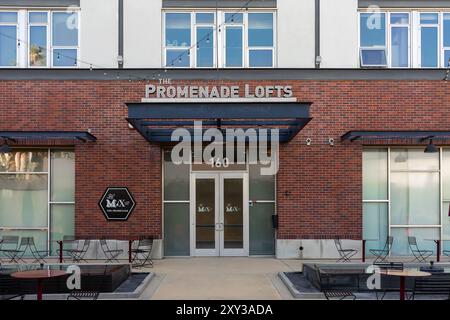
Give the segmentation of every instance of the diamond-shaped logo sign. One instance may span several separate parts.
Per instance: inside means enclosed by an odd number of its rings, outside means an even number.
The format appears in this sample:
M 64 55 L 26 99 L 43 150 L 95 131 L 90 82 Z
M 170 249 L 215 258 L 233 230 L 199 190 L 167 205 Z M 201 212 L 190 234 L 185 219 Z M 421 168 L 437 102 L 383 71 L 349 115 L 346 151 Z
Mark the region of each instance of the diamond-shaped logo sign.
M 126 221 L 133 210 L 136 204 L 132 196 L 129 191 L 126 187 L 109 187 L 105 192 L 102 198 L 99 203 L 99 205 L 103 212 L 107 220 L 118 221 Z

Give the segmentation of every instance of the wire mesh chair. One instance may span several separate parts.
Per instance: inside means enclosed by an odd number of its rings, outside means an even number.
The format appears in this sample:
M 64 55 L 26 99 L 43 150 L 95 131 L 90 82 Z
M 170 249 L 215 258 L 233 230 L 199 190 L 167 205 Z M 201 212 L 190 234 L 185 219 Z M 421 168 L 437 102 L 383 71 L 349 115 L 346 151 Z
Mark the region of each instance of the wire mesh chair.
M 75 253 L 80 250 L 79 245 L 81 241 L 76 240 L 75 236 L 69 236 L 65 235 L 64 237 L 63 235 L 62 246 L 62 256 L 69 256 L 72 260 L 76 260 L 74 258 Z M 60 254 L 61 250 L 59 247 L 56 251 L 58 255 Z
M 427 262 L 427 260 L 426 259 L 430 257 L 433 253 L 433 251 L 429 250 L 420 250 L 418 246 L 416 237 L 412 236 L 408 236 L 408 242 L 410 249 L 414 256 L 414 260 L 413 258 L 412 262 L 418 261 L 419 262 Z
M 16 249 L 4 250 L 3 251 L 10 259 L 11 264 L 12 263 L 17 263 L 21 262 L 25 263 L 24 257 L 29 246 L 30 240 L 29 242 L 29 237 L 24 237 L 20 239 L 20 242 Z
M 358 251 L 355 249 L 343 249 L 341 241 L 338 237 L 334 241 L 336 248 L 340 256 L 340 258 L 335 262 L 350 262 L 352 257 L 357 254 Z
M 8 262 L 14 262 L 14 260 L 15 254 L 18 249 L 19 245 L 19 237 L 17 236 L 3 236 L 1 240 L 0 247 L 0 258 L 3 257 L 7 257 Z
M 133 267 L 141 267 L 148 266 L 153 267 L 153 262 L 151 258 L 152 251 L 153 245 L 153 238 L 149 237 L 144 237 L 139 240 L 136 248 L 132 249 L 132 263 Z
M 433 296 L 437 295 L 441 296 L 445 296 L 447 300 L 450 300 L 450 279 L 448 274 L 434 274 L 430 277 L 418 278 L 415 279 L 413 291 L 409 299 L 414 300 L 416 296 L 421 295 Z
M 115 262 L 119 262 L 118 257 L 119 255 L 123 253 L 124 250 L 122 249 L 112 249 L 109 247 L 106 239 L 100 239 L 100 243 L 102 250 L 104 254 L 107 259 L 105 262 L 108 263 Z
M 77 248 L 72 250 L 71 253 L 72 258 L 74 262 L 80 262 L 82 261 L 87 262 L 87 260 L 85 258 L 85 256 L 90 246 L 90 239 L 86 239 L 84 240 L 77 240 Z M 83 245 L 81 246 L 78 244 L 82 241 L 83 241 Z M 78 250 L 78 245 L 81 248 L 79 249 Z
M 443 250 L 443 254 L 448 257 L 450 257 L 450 250 Z
M 49 256 L 48 255 L 48 251 L 46 250 L 38 250 L 35 243 L 34 238 L 35 237 L 26 237 L 22 239 L 27 239 L 24 241 L 28 241 L 28 248 L 30 248 L 31 253 L 34 259 L 33 263 L 35 262 L 42 263 L 46 263 L 45 257 Z
M 371 254 L 375 256 L 376 257 L 374 261 L 375 263 L 380 262 L 385 262 L 390 253 L 394 239 L 392 236 L 388 236 L 387 238 L 384 246 L 383 249 L 373 249 L 369 250 Z
M 75 289 L 70 292 L 67 298 L 67 300 L 98 300 L 99 297 L 105 281 L 108 268 L 108 267 L 106 264 L 100 281 L 98 281 L 96 289 L 93 289 L 89 290 L 81 288 L 79 289 Z
M 321 270 L 317 265 L 314 265 L 315 270 L 318 283 L 320 290 L 325 296 L 326 300 L 330 300 L 334 299 L 343 300 L 347 298 L 354 300 L 356 300 L 356 297 L 352 291 L 344 289 L 334 289 L 332 288 L 329 276 L 326 272 Z

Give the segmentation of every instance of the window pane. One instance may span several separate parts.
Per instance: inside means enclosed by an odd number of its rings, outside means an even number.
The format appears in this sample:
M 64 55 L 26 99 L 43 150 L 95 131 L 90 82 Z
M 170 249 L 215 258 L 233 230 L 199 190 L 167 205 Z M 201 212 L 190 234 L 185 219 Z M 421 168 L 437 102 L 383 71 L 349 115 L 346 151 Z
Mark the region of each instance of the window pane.
M 17 33 L 17 26 L 0 26 L 0 66 L 16 66 L 17 62 L 17 45 L 16 41 Z
M 385 46 L 386 44 L 385 23 L 386 25 L 385 17 L 385 13 L 377 14 L 362 13 L 360 16 L 360 37 L 361 47 L 381 46 Z
M 46 230 L 0 230 L 0 237 L 5 236 L 18 236 L 19 238 L 19 244 L 20 242 L 20 238 L 25 237 L 33 237 L 37 250 L 47 250 L 47 242 L 48 244 L 47 237 L 48 235 Z M 29 249 L 28 249 L 25 255 L 25 257 L 32 257 L 32 256 Z M 10 248 L 12 247 L 7 247 Z
M 57 202 L 70 202 L 75 201 L 75 156 L 74 152 L 68 151 L 55 151 L 51 153 L 51 166 L 52 170 L 51 175 L 52 180 L 51 183 L 52 188 L 51 195 L 51 200 Z
M 226 67 L 242 67 L 243 63 L 243 33 L 241 27 L 226 27 Z
M 47 66 L 47 53 L 46 49 L 47 45 L 47 26 L 30 26 L 30 46 L 29 51 L 30 66 Z
M 164 256 L 190 256 L 190 203 L 166 203 L 164 206 Z
M 53 24 L 53 40 L 52 42 L 54 46 L 78 46 L 78 13 L 54 12 L 52 26 Z
M 439 178 L 439 173 L 409 172 L 393 172 L 391 175 L 391 223 L 395 225 L 436 225 L 440 223 L 439 217 L 440 213 Z
M 428 241 L 425 239 L 439 239 L 439 228 L 391 228 L 391 234 L 394 238 L 392 249 L 392 255 L 413 255 L 409 248 L 408 241 L 408 236 L 415 236 L 417 241 L 418 246 L 420 250 L 431 250 L 435 255 L 436 249 L 436 244 L 432 241 Z
M 442 182 L 443 200 L 450 200 L 450 149 L 444 149 L 442 153 Z
M 443 205 L 443 212 L 442 219 L 443 217 L 442 224 L 442 231 L 443 239 L 450 239 L 450 217 L 449 202 L 444 202 Z M 442 241 L 442 244 L 443 250 L 447 250 L 450 251 L 450 241 Z
M 164 200 L 189 200 L 190 198 L 189 192 L 190 176 L 190 169 L 189 164 L 185 164 L 175 165 L 171 160 L 171 151 L 167 152 L 164 152 Z
M 196 23 L 214 24 L 215 23 L 214 18 L 214 14 L 212 13 L 197 13 L 196 16 Z
M 0 23 L 17 23 L 17 12 L 0 12 Z
M 275 213 L 275 203 L 254 203 L 249 210 L 249 245 L 250 255 L 273 255 L 275 252 L 275 231 L 272 222 L 272 217 Z
M 450 50 L 445 50 L 444 55 L 444 67 L 450 67 Z
M 391 170 L 431 170 L 429 171 L 439 170 L 439 153 L 424 153 L 422 148 L 420 149 L 391 149 Z
M 45 12 L 30 12 L 29 15 L 29 23 L 47 23 L 48 21 L 47 13 Z
M 438 29 L 434 27 L 425 27 L 427 28 L 421 27 L 421 67 L 438 67 Z
M 225 23 L 235 23 L 239 24 L 243 23 L 243 14 L 241 13 L 225 13 Z
M 249 53 L 249 66 L 252 67 L 272 67 L 273 65 L 273 51 L 271 50 L 250 50 Z
M 58 67 L 72 67 L 77 66 L 77 49 L 54 49 L 53 52 L 53 66 Z
M 166 46 L 171 47 L 189 47 L 191 44 L 191 17 L 190 13 L 166 13 Z
M 275 175 L 261 175 L 261 168 L 264 166 L 257 164 L 249 165 L 249 195 L 250 199 L 255 200 L 275 200 Z
M 444 34 L 444 47 L 450 47 L 450 14 L 444 14 L 444 20 L 443 24 Z
M 167 50 L 166 51 L 166 66 L 171 67 L 189 67 L 190 65 L 190 57 L 187 50 L 173 50 L 169 49 Z
M 383 249 L 387 239 L 388 233 L 388 203 L 363 203 L 363 239 L 368 240 L 366 244 L 366 252 L 369 252 L 370 249 Z
M 384 49 L 376 50 L 363 50 L 365 49 L 361 50 L 362 66 L 385 66 L 387 65 L 386 52 Z
M 51 207 L 51 215 L 50 217 L 51 221 L 51 225 L 50 234 L 52 243 L 51 244 L 51 251 L 53 255 L 56 255 L 56 250 L 59 248 L 55 241 L 62 240 L 64 236 L 75 236 L 75 209 L 74 205 L 59 205 L 53 204 Z
M 409 14 L 405 13 L 391 13 L 390 18 L 391 16 L 391 24 L 409 24 Z
M 264 46 L 273 47 L 273 13 L 249 13 L 248 16 L 249 23 L 248 38 L 249 36 L 248 42 L 249 46 Z
M 10 153 L 0 153 L 0 172 L 48 172 L 48 151 L 23 151 L 14 151 Z
M 197 67 L 212 67 L 214 63 L 214 40 L 213 42 L 214 37 L 213 28 L 211 27 L 197 27 L 197 43 L 198 41 L 197 50 Z
M 409 33 L 407 27 L 396 27 L 392 29 L 391 39 L 392 43 L 392 67 L 408 67 L 409 65 L 408 59 L 409 51 L 408 47 L 409 43 Z
M 438 15 L 437 13 L 421 13 L 420 16 L 420 23 L 423 24 L 438 24 L 439 20 Z
M 368 149 L 363 151 L 363 200 L 388 200 L 387 189 L 387 178 L 388 174 L 387 163 L 387 150 L 381 149 Z
M 47 215 L 48 197 L 47 192 L 48 182 L 46 174 L 2 174 L 0 177 L 0 226 L 5 227 L 47 227 Z

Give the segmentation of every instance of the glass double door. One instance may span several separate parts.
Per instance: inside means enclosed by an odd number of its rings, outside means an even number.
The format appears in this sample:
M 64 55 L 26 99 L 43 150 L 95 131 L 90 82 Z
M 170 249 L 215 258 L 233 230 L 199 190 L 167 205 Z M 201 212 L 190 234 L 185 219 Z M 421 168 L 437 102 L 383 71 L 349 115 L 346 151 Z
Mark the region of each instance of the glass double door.
M 247 173 L 192 173 L 191 182 L 191 256 L 248 256 L 249 252 L 248 239 L 249 235 L 248 228 L 248 182 Z

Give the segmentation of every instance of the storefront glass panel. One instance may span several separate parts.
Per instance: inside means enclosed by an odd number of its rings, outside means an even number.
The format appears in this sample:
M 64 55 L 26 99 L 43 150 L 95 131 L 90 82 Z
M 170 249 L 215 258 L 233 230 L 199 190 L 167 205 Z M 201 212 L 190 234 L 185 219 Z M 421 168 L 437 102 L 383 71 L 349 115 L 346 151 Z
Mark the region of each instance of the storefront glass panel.
M 388 203 L 363 203 L 363 239 L 367 240 L 366 245 L 366 252 L 370 252 L 371 249 L 381 249 L 384 247 L 388 234 Z
M 411 236 L 416 237 L 417 242 L 420 250 L 429 250 L 436 253 L 436 246 L 434 242 L 428 240 L 433 239 L 440 239 L 439 228 L 402 228 L 392 227 L 391 230 L 391 234 L 394 238 L 392 249 L 392 255 L 397 256 L 412 255 L 412 251 L 411 253 L 408 242 L 408 237 Z
M 190 212 L 189 213 L 190 208 L 189 203 L 164 203 L 164 252 L 165 256 L 189 256 L 190 252 L 190 238 L 189 234 L 190 230 L 189 226 L 190 226 L 189 220 Z

